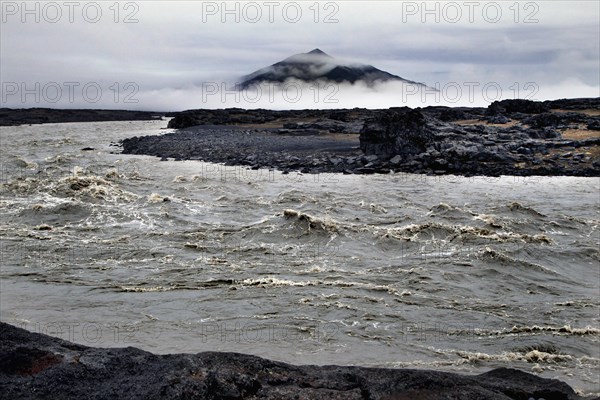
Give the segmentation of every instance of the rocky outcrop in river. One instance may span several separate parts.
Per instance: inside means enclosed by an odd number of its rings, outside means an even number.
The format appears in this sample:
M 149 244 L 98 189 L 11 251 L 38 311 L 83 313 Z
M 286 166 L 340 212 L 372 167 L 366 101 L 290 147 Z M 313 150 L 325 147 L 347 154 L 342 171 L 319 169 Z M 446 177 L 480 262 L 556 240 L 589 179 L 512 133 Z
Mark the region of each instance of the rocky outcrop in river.
M 484 175 L 515 175 L 519 176 L 544 175 L 600 176 L 600 98 L 590 99 L 573 99 L 539 102 L 524 100 L 506 100 L 492 103 L 488 108 L 464 108 L 432 107 L 412 109 L 406 107 L 381 110 L 354 109 L 348 110 L 292 110 L 284 111 L 231 109 L 219 110 L 191 110 L 177 113 L 168 126 L 180 130 L 166 135 L 128 138 L 122 142 L 124 153 L 153 155 L 166 159 L 192 159 L 254 168 L 274 168 L 287 172 L 321 173 L 338 172 L 358 174 L 400 172 L 431 174 Z

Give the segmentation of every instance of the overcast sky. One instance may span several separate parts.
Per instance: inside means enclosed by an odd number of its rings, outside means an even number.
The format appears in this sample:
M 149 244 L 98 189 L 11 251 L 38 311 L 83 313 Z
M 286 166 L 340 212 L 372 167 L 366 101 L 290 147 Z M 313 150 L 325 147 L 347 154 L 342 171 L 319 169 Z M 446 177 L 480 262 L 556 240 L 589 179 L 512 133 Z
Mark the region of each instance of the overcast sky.
M 2 87 L 0 107 L 62 107 L 176 110 L 195 108 L 252 107 L 287 108 L 387 107 L 408 104 L 485 105 L 494 99 L 520 97 L 540 100 L 570 97 L 600 97 L 600 10 L 598 1 L 553 1 L 503 1 L 410 2 L 404 1 L 300 1 L 212 2 L 208 1 L 64 2 L 40 2 L 2 1 L 0 68 Z M 392 84 L 372 88 L 346 85 L 324 88 L 287 88 L 285 93 L 238 94 L 229 90 L 243 76 L 294 54 L 307 52 L 317 47 L 334 57 L 369 64 L 399 76 L 441 89 L 438 93 L 414 94 Z

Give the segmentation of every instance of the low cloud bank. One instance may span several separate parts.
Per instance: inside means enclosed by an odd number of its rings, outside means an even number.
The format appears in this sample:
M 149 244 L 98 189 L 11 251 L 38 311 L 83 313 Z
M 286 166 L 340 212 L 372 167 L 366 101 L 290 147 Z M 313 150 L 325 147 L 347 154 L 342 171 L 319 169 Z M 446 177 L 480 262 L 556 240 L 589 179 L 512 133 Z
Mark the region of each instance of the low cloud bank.
M 189 86 L 148 89 L 134 82 L 75 82 L 40 84 L 25 82 L 3 82 L 2 106 L 12 108 L 48 107 L 53 108 L 92 108 L 173 111 L 197 108 L 217 109 L 234 107 L 248 109 L 304 109 L 371 108 L 444 106 L 485 107 L 495 100 L 521 98 L 541 101 L 563 98 L 600 97 L 600 88 L 586 84 L 576 79 L 567 79 L 552 85 L 533 82 L 514 83 L 510 85 L 493 82 L 476 82 L 472 81 L 428 83 L 427 88 L 405 82 L 386 82 L 370 86 L 359 83 L 352 84 L 319 82 L 311 83 L 295 80 L 288 80 L 282 84 L 268 84 L 254 85 L 241 90 L 239 84 L 223 81 L 203 81 Z

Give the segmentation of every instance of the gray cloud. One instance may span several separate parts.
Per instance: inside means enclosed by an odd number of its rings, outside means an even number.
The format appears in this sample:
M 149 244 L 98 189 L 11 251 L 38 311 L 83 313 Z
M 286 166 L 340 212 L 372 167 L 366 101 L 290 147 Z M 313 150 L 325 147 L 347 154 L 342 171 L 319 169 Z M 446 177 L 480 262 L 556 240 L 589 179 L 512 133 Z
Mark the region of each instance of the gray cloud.
M 448 22 L 453 16 L 447 2 L 427 2 L 430 11 L 437 7 L 437 15 L 425 13 L 420 2 L 320 2 L 317 16 L 311 2 L 278 2 L 271 23 L 264 2 L 228 2 L 229 11 L 237 6 L 239 22 L 234 21 L 236 15 L 223 13 L 220 2 L 119 2 L 118 23 L 108 1 L 100 4 L 103 16 L 96 24 L 88 21 L 75 11 L 73 23 L 69 22 L 64 7 L 62 20 L 50 24 L 42 14 L 38 24 L 30 15 L 13 14 L 7 3 L 21 7 L 22 2 L 2 2 L 4 20 L 0 29 L 2 96 L 0 106 L 17 107 L 45 106 L 162 109 L 239 106 L 230 96 L 223 101 L 203 99 L 202 87 L 208 83 L 231 84 L 242 76 L 288 57 L 318 47 L 335 57 L 368 64 L 408 79 L 442 86 L 453 83 L 477 82 L 482 86 L 492 83 L 503 88 L 503 97 L 515 97 L 515 89 L 508 89 L 516 83 L 521 97 L 533 93 L 524 87 L 531 82 L 537 86 L 536 98 L 600 96 L 598 3 L 562 1 L 528 2 L 536 7 L 528 8 L 521 2 L 518 17 L 509 7 L 514 3 L 498 2 L 503 17 L 496 22 L 490 22 L 492 14 L 481 14 L 492 2 L 480 2 L 471 22 L 463 2 L 455 2 L 463 17 L 456 23 Z M 402 97 L 394 87 L 369 90 L 356 86 L 339 89 L 340 105 L 369 107 L 402 104 Z M 102 96 L 96 103 L 77 91 L 92 82 L 102 88 Z M 271 108 L 291 108 L 311 106 L 310 99 L 302 102 L 260 103 Z M 47 87 L 38 104 L 32 93 L 23 97 L 21 83 L 29 90 Z M 68 97 L 64 82 L 78 82 L 72 103 Z M 261 21 L 250 23 L 252 9 L 261 9 Z M 53 82 L 62 87 L 63 93 L 58 99 L 51 92 Z M 293 11 L 298 7 L 302 11 L 299 20 L 292 24 Z M 136 23 L 124 23 L 124 18 L 133 12 Z M 536 23 L 524 24 L 527 16 L 537 19 Z M 123 102 L 127 95 L 138 103 Z M 80 9 L 94 2 L 80 2 Z M 329 106 L 312 101 L 314 107 Z M 463 102 L 472 103 L 464 94 Z M 138 8 L 124 8 L 131 3 Z M 479 104 L 487 101 L 480 95 Z M 20 87 L 15 93 L 13 82 Z M 40 2 L 40 13 L 46 3 Z M 286 6 L 289 14 L 281 13 Z

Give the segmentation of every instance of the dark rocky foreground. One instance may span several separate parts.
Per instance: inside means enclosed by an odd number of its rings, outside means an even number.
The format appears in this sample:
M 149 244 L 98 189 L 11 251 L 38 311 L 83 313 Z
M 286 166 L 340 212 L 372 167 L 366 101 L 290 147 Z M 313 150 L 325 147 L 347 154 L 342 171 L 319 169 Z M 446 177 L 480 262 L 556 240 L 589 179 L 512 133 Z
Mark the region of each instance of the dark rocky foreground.
M 190 110 L 175 114 L 168 126 L 180 131 L 158 136 L 128 138 L 122 142 L 124 153 L 153 155 L 166 159 L 193 159 L 252 168 L 275 168 L 286 172 L 299 171 L 307 173 L 339 172 L 350 173 L 387 173 L 391 171 L 432 174 L 482 175 L 551 175 L 600 176 L 600 98 L 588 99 L 570 99 L 540 102 L 525 100 L 506 100 L 492 103 L 488 108 L 462 108 L 432 107 L 413 109 L 405 107 L 382 110 L 353 109 L 331 110 L 295 110 L 283 111 L 228 109 L 220 110 Z
M 146 120 L 160 119 L 165 113 L 142 111 L 112 110 L 74 109 L 61 109 L 39 108 L 18 109 L 0 108 L 0 126 L 14 126 L 28 124 L 75 122 L 119 121 Z
M 211 352 L 192 354 L 155 355 L 132 347 L 107 349 L 87 347 L 44 335 L 34 333 L 0 322 L 0 398 L 5 399 L 273 399 L 353 399 L 385 400 L 447 399 L 476 400 L 487 399 L 544 400 L 580 399 L 567 384 L 557 380 L 544 379 L 518 370 L 502 368 L 473 376 L 423 370 L 391 369 L 333 366 L 296 366 L 244 354 Z

